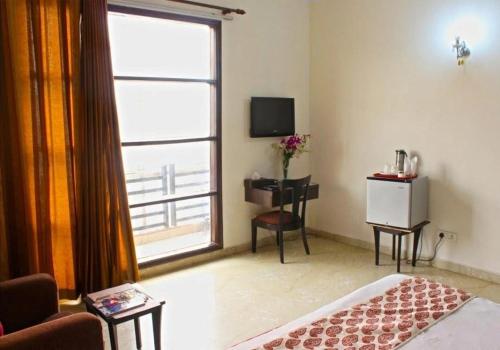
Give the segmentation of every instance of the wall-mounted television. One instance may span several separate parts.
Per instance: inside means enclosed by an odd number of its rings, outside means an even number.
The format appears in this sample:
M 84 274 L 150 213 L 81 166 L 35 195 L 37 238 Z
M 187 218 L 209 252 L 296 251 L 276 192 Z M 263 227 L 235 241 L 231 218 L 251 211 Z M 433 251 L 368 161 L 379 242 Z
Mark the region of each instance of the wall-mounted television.
M 295 134 L 295 121 L 294 98 L 268 97 L 251 97 L 251 118 L 250 137 L 265 137 L 286 136 Z

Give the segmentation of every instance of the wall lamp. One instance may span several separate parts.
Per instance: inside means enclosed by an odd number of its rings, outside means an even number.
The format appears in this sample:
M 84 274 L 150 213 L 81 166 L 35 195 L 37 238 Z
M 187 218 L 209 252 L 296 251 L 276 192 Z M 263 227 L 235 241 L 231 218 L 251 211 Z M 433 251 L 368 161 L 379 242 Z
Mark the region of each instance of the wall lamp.
M 455 37 L 455 42 L 452 49 L 456 51 L 456 56 L 458 65 L 460 66 L 464 65 L 465 61 L 470 55 L 470 50 L 466 45 L 465 41 L 461 41 L 459 36 Z

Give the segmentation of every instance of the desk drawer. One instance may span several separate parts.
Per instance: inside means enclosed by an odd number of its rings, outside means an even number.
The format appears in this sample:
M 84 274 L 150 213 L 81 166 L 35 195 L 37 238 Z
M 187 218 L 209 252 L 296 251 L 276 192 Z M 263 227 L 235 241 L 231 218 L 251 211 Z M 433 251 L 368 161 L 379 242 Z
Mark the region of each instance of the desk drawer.
M 278 207 L 280 204 L 280 191 L 277 189 L 272 190 L 268 189 L 253 187 L 251 180 L 245 180 L 245 201 L 271 208 L 272 207 Z M 315 199 L 319 197 L 319 184 L 310 184 L 308 191 L 308 200 Z M 292 190 L 287 190 L 284 194 L 284 203 L 289 205 L 292 201 Z

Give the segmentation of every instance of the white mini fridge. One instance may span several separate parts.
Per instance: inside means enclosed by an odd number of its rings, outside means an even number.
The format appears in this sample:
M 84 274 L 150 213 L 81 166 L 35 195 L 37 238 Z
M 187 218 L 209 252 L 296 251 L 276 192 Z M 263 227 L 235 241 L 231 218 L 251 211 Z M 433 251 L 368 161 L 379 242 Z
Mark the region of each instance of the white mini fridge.
M 428 219 L 428 177 L 418 177 L 414 179 L 405 180 L 393 179 L 384 179 L 372 177 L 367 177 L 367 216 L 366 220 L 368 223 L 384 225 L 408 229 Z

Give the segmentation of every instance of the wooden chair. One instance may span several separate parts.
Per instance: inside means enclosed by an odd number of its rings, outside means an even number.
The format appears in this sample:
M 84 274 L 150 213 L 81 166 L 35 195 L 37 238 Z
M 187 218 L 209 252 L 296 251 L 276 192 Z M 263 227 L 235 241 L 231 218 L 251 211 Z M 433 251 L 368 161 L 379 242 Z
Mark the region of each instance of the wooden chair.
M 276 238 L 280 251 L 280 260 L 282 264 L 284 261 L 283 232 L 286 231 L 301 229 L 302 238 L 306 254 L 310 254 L 305 231 L 305 220 L 307 196 L 311 175 L 300 179 L 287 179 L 279 181 L 280 201 L 280 210 L 263 213 L 252 219 L 251 225 L 252 227 L 252 252 L 256 253 L 257 229 L 259 227 L 274 231 L 276 231 Z M 291 191 L 292 195 L 292 211 L 284 211 L 284 199 L 286 191 Z M 299 213 L 299 208 L 302 201 L 302 206 L 300 216 Z

